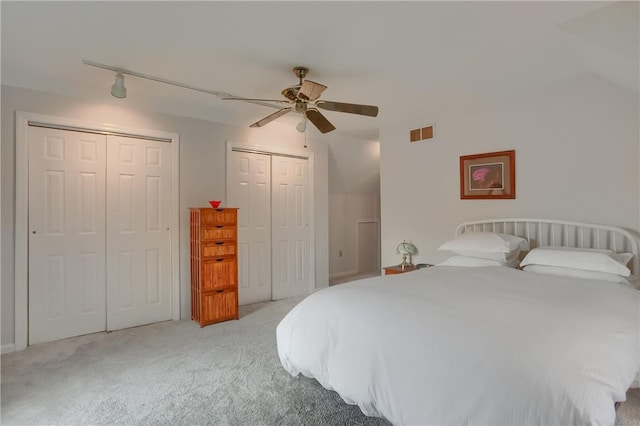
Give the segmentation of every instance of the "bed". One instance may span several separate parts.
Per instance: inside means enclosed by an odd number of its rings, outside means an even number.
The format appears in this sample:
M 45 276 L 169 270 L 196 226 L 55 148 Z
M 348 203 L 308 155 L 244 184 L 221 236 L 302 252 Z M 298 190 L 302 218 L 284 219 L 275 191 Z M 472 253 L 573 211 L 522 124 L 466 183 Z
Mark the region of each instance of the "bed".
M 623 401 L 640 368 L 640 292 L 632 286 L 603 280 L 534 272 L 503 266 L 470 267 L 436 266 L 404 274 L 376 277 L 332 287 L 312 294 L 293 308 L 276 328 L 278 353 L 283 366 L 291 374 L 314 378 L 327 389 L 336 391 L 348 404 L 357 404 L 365 415 L 384 417 L 395 424 L 418 425 L 525 425 L 615 424 L 615 402 Z M 621 228 L 571 222 L 525 219 L 501 219 L 462 223 L 455 232 L 457 236 L 499 233 L 519 237 L 527 242 L 530 249 L 541 247 L 572 247 L 594 252 L 633 253 L 629 268 L 631 281 L 639 272 L 638 242 L 633 235 Z

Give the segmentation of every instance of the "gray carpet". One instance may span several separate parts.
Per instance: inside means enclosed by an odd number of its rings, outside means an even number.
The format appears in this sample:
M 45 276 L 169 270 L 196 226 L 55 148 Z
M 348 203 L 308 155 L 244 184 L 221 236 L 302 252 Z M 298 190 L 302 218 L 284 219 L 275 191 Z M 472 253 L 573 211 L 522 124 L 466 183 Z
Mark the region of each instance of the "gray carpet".
M 2 356 L 2 424 L 181 424 L 252 425 L 351 424 L 384 425 L 387 421 L 364 416 L 357 407 L 345 404 L 337 394 L 321 387 L 315 380 L 291 377 L 281 366 L 276 352 L 275 326 L 301 298 L 241 307 L 241 319 L 201 328 L 193 321 L 167 322 L 109 333 L 101 333 L 32 346 L 25 351 Z
M 1 424 L 131 424 L 302 425 L 387 425 L 386 420 L 364 416 L 357 407 L 345 404 L 335 392 L 325 390 L 316 381 L 305 378 L 293 378 L 281 367 L 276 353 L 275 328 L 280 320 L 301 298 L 241 307 L 241 319 L 201 328 L 192 321 L 168 322 L 110 333 L 101 333 L 32 346 L 25 351 L 2 356 Z M 629 392 L 630 400 L 618 410 L 618 425 L 640 425 L 640 393 Z

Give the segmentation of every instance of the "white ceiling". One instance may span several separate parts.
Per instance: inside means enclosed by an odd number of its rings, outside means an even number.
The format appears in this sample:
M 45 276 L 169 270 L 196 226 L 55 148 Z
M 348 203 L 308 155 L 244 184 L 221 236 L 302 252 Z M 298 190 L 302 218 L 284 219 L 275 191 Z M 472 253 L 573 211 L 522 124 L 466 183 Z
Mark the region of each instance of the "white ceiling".
M 241 102 L 223 101 L 214 96 L 127 76 L 128 99 L 118 100 L 108 95 L 115 73 L 82 64 L 83 58 L 212 90 L 248 97 L 279 98 L 282 88 L 298 82 L 290 69 L 298 64 L 311 68 L 309 78 L 328 86 L 321 99 L 354 103 L 375 104 L 381 108 L 378 119 L 327 111 L 325 115 L 345 135 L 376 141 L 379 127 L 388 120 L 411 117 L 427 120 L 433 111 L 510 95 L 519 91 L 528 91 L 593 71 L 623 87 L 638 91 L 639 2 L 219 2 L 1 2 L 2 84 L 109 102 L 125 102 L 132 107 L 215 121 L 247 125 L 275 111 L 271 108 Z M 295 125 L 300 118 L 290 114 L 278 119 Z

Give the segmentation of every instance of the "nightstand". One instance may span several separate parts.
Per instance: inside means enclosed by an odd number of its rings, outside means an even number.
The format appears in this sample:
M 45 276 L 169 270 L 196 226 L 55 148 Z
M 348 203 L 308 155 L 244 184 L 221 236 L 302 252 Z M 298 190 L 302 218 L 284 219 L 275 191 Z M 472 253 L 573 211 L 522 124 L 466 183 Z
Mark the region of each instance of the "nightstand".
M 384 267 L 385 275 L 400 274 L 407 272 L 414 271 L 418 268 L 414 265 L 409 265 L 402 269 L 400 265 L 396 265 L 392 266 Z

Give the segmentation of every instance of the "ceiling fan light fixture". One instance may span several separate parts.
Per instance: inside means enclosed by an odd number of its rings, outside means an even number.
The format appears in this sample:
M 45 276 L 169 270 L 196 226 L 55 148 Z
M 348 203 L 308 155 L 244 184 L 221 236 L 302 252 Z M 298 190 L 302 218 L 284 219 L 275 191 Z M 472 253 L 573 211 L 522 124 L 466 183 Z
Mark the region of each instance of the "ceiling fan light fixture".
M 117 73 L 115 78 L 115 82 L 112 86 L 111 88 L 111 92 L 112 96 L 119 98 L 126 98 L 127 94 L 127 91 L 125 86 L 124 85 L 124 75 L 121 73 Z
M 301 121 L 300 121 L 296 127 L 296 128 L 299 132 L 304 133 L 306 130 L 307 123 L 307 119 L 305 115 Z

